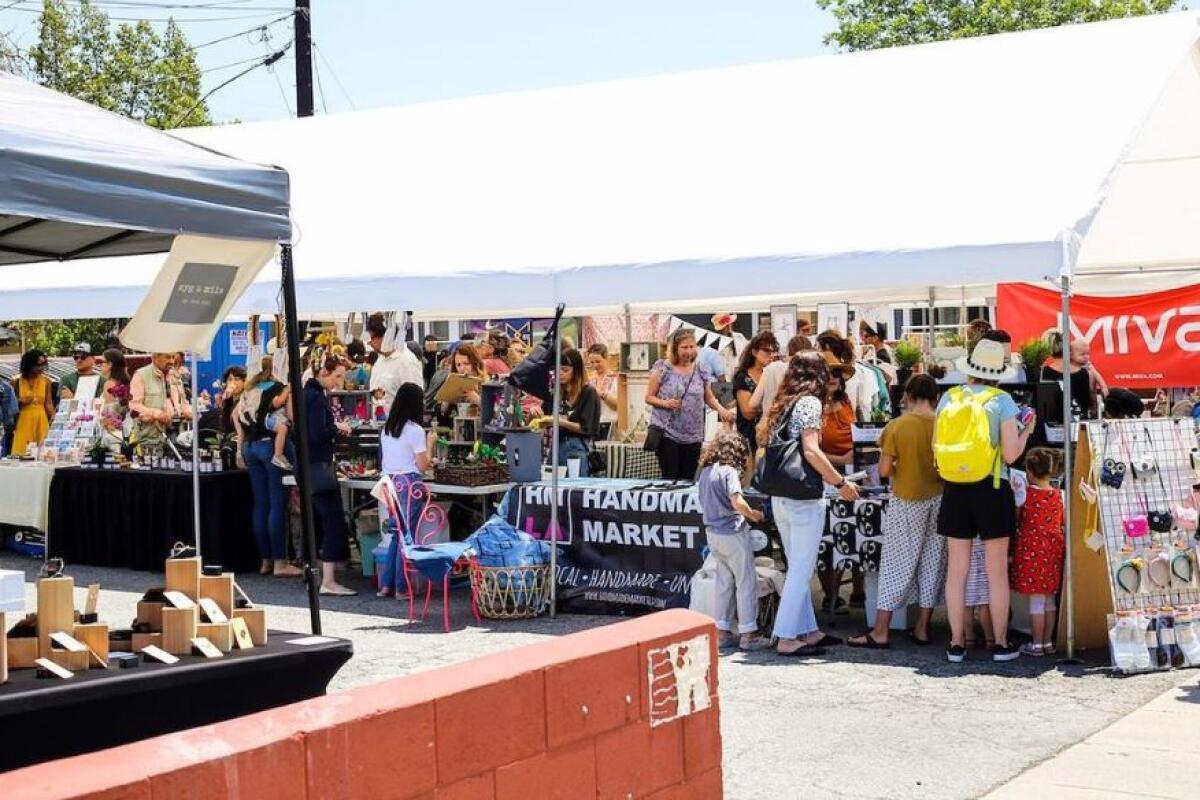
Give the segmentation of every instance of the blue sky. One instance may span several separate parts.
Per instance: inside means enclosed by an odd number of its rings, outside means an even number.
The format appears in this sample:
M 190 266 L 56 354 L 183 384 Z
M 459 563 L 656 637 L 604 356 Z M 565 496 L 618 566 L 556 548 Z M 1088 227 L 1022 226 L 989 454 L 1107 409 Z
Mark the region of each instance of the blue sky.
M 316 66 L 323 91 L 317 97 L 318 114 L 324 105 L 330 112 L 611 79 L 828 53 L 822 39 L 834 26 L 830 16 L 816 7 L 814 0 L 312 0 Z M 292 4 L 286 0 L 224 0 L 216 8 L 213 0 L 95 0 L 110 16 L 160 19 L 174 13 L 194 45 L 232 35 L 282 16 Z M 209 101 L 215 120 L 283 118 L 294 112 L 294 62 L 289 55 L 270 72 L 260 68 L 215 93 Z M 206 91 L 250 65 L 226 66 L 278 48 L 291 39 L 291 21 L 285 20 L 269 26 L 267 42 L 259 32 L 240 36 L 198 50 Z M 20 0 L 0 13 L 0 29 L 23 48 L 35 42 L 38 0 Z M 207 5 L 202 9 L 180 6 Z

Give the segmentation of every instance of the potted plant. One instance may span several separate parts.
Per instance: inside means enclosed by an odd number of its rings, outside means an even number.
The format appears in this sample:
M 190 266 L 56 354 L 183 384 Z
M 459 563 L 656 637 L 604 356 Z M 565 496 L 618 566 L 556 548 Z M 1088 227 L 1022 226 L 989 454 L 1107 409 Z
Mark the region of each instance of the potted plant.
M 91 441 L 87 451 L 92 463 L 98 468 L 102 468 L 107 460 L 110 453 L 108 445 L 104 443 L 103 438 L 98 436 Z
M 1050 346 L 1045 340 L 1038 338 L 1033 338 L 1024 342 L 1019 349 L 1020 358 L 1025 371 L 1026 381 L 1035 381 L 1039 378 L 1043 364 L 1050 356 Z
M 905 385 L 915 369 L 923 361 L 923 354 L 920 347 L 906 340 L 900 340 L 893 349 L 897 370 L 897 382 L 901 387 Z
M 205 441 L 206 445 L 220 461 L 222 470 L 233 470 L 236 466 L 236 459 L 237 443 L 236 434 L 231 432 L 223 433 L 218 432 L 210 435 Z

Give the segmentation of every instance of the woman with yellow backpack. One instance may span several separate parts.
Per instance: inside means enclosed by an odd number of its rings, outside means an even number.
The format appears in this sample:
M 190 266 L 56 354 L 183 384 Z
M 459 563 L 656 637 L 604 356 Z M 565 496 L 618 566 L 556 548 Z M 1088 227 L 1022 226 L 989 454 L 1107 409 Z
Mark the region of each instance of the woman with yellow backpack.
M 947 611 L 952 633 L 946 659 L 957 664 L 965 658 L 965 594 L 973 540 L 977 537 L 983 540 L 990 596 L 989 603 L 995 641 L 992 650 L 993 661 L 1014 661 L 1020 654 L 1007 638 L 1010 601 L 1008 570 L 1009 543 L 1017 528 L 1015 496 L 1008 479 L 1008 465 L 1019 459 L 1035 426 L 1032 412 L 1019 422 L 1020 410 L 1011 396 L 997 387 L 1016 375 L 1010 363 L 1011 337 L 1002 330 L 985 332 L 967 357 L 957 360 L 956 369 L 966 374 L 969 383 L 949 389 L 938 404 L 934 436 L 934 453 L 938 471 L 945 484 L 938 520 L 938 533 L 947 538 L 948 561 L 946 584 Z

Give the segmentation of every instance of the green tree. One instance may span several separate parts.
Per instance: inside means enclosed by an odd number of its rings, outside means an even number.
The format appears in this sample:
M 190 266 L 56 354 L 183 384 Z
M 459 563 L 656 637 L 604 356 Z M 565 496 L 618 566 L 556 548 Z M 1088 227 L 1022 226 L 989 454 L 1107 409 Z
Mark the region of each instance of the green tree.
M 75 4 L 59 0 L 44 0 L 38 27 L 38 42 L 29 49 L 27 62 L 11 49 L 0 49 L 0 62 L 11 66 L 42 85 L 161 129 L 187 125 L 210 125 L 208 107 L 201 101 L 201 75 L 193 50 L 179 26 L 171 19 L 161 34 L 148 22 L 126 23 L 113 27 L 107 14 L 87 0 Z
M 25 349 L 39 349 L 52 356 L 68 356 L 77 343 L 86 342 L 91 345 L 93 353 L 100 353 L 120 329 L 120 319 L 73 319 L 71 320 L 50 320 L 9 322 L 0 324 L 22 334 Z
M 825 42 L 852 51 L 890 47 L 1087 22 L 1138 16 L 1169 11 L 1180 6 L 1181 0 L 817 0 L 818 6 L 832 13 L 838 24 L 837 30 L 825 37 Z

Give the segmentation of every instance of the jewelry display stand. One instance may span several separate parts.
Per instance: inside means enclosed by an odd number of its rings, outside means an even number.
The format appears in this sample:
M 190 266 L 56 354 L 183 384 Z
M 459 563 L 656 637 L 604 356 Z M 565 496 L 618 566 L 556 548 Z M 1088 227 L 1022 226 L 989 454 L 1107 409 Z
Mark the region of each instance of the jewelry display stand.
M 1195 426 L 1191 418 L 1110 420 L 1086 424 L 1088 435 L 1081 440 L 1075 473 L 1084 487 L 1072 487 L 1075 584 L 1077 588 L 1076 637 L 1081 646 L 1097 646 L 1095 624 L 1103 621 L 1103 634 L 1118 672 L 1133 673 L 1200 665 L 1200 552 L 1196 538 L 1194 485 L 1200 478 L 1200 459 Z M 1101 553 L 1096 553 L 1085 543 L 1095 530 L 1102 539 Z M 1086 588 L 1107 586 L 1107 599 Z M 1096 574 L 1102 558 L 1105 575 Z

